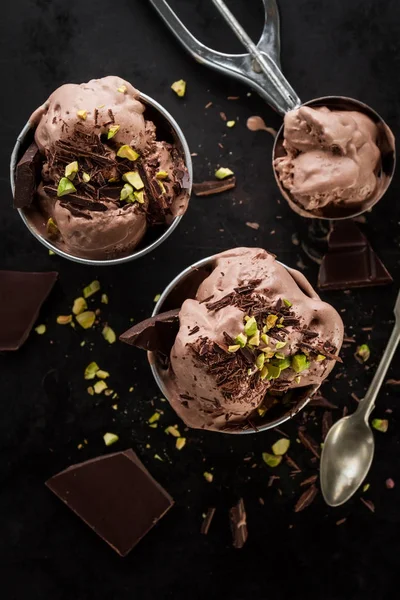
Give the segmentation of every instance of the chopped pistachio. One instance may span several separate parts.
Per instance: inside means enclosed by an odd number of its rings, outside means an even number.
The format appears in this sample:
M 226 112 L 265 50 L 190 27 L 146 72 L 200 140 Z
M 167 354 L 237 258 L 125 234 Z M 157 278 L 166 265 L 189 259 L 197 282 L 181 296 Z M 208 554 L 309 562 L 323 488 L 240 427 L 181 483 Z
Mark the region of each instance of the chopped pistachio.
M 285 299 L 283 299 L 283 303 L 284 303 L 286 307 L 290 308 L 292 305 L 292 304 L 289 300 Z
M 36 333 L 40 335 L 43 335 L 46 331 L 46 325 L 42 324 L 39 324 L 35 329 Z
M 268 345 L 270 341 L 269 336 L 265 333 L 264 332 L 261 336 L 261 341 L 267 345 Z
M 117 409 L 118 411 L 118 404 L 115 404 L 111 406 L 112 409 L 116 411 Z
M 74 300 L 74 303 L 72 309 L 73 314 L 77 315 L 81 313 L 87 309 L 87 305 L 86 301 L 83 297 L 79 297 Z
M 287 341 L 280 341 L 276 342 L 275 346 L 276 350 L 282 349 L 283 348 L 287 345 Z
M 83 295 L 85 299 L 91 296 L 100 290 L 100 285 L 99 281 L 95 280 L 83 289 Z
M 130 171 L 125 173 L 124 174 L 122 178 L 122 179 L 127 182 L 137 190 L 139 190 L 143 189 L 144 185 L 144 184 L 138 172 L 136 171 Z
M 155 428 L 154 429 L 158 427 L 158 424 L 156 423 L 151 423 L 153 424 L 149 424 L 150 429 L 151 428 Z
M 247 337 L 245 334 L 241 333 L 235 338 L 236 345 L 237 343 L 241 348 L 245 347 L 245 346 L 247 342 Z
M 156 178 L 159 179 L 166 179 L 168 176 L 168 172 L 163 170 L 161 170 L 156 173 Z
M 105 390 L 109 387 L 108 386 L 107 383 L 103 380 L 98 380 L 93 386 L 93 387 L 95 394 L 100 394 Z
M 57 225 L 53 219 L 54 218 L 49 218 L 46 224 L 46 230 L 49 236 L 52 237 L 56 237 L 58 234 L 59 230 Z
M 73 180 L 78 172 L 79 168 L 78 161 L 74 161 L 66 165 L 65 170 L 65 177 L 69 179 L 69 180 Z
M 289 357 L 285 357 L 281 359 L 280 358 L 277 362 L 277 365 L 280 369 L 281 371 L 286 369 L 290 367 L 291 365 L 291 361 Z M 277 356 L 277 354 L 274 355 Z
M 148 419 L 148 423 L 152 424 L 156 422 L 160 419 L 160 413 L 156 412 Z
M 251 337 L 248 340 L 248 344 L 252 346 L 259 346 L 260 342 L 260 333 L 258 329 L 255 334 Z
M 163 182 L 157 179 L 157 182 L 160 188 L 162 193 L 165 194 L 166 192 L 165 186 L 164 186 Z
M 119 440 L 119 436 L 113 433 L 105 433 L 103 437 L 104 442 L 106 446 L 110 446 L 115 443 Z
M 261 353 L 257 356 L 256 361 L 256 365 L 259 370 L 263 370 L 262 369 L 264 365 L 265 359 L 265 355 L 262 353 Z
M 176 449 L 179 450 L 180 450 L 185 446 L 186 442 L 186 438 L 182 437 L 180 437 L 176 439 Z
M 138 159 L 140 155 L 132 148 L 128 145 L 123 145 L 118 149 L 117 154 L 117 156 L 121 158 L 125 158 L 133 162 L 137 160 Z
M 116 340 L 116 335 L 112 328 L 107 325 L 103 328 L 102 333 L 102 334 L 105 340 L 111 344 L 113 344 Z
M 161 294 L 156 294 L 156 295 L 153 300 L 154 302 L 158 302 L 160 300 L 161 296 Z
M 216 178 L 221 180 L 234 175 L 234 173 L 231 169 L 222 167 L 221 167 L 215 171 L 215 176 Z
M 213 474 L 209 472 L 204 472 L 203 475 L 206 481 L 210 483 L 213 481 Z
M 57 190 L 57 196 L 60 197 L 76 192 L 76 189 L 72 182 L 67 178 L 66 177 L 62 177 L 59 182 Z
M 172 435 L 172 436 L 177 438 L 181 437 L 178 429 L 177 426 L 170 426 L 165 429 L 165 433 Z
M 55 255 L 55 252 L 51 250 L 48 251 L 49 255 L 50 256 L 51 256 Z
M 114 392 L 115 391 L 109 388 L 105 390 L 104 395 L 107 396 L 112 396 Z M 109 376 L 108 372 L 107 375 L 108 376 Z
M 86 343 L 85 340 L 82 340 L 80 344 L 81 347 L 84 347 Z
M 93 325 L 95 321 L 96 316 L 94 312 L 92 311 L 86 311 L 78 315 L 76 315 L 76 319 L 82 328 L 87 329 L 91 328 Z
M 268 409 L 264 406 L 260 406 L 262 407 L 258 407 L 257 411 L 260 417 L 262 417 L 266 414 L 267 410 Z
M 120 125 L 114 125 L 109 128 L 107 136 L 107 139 L 110 139 L 114 137 L 119 130 L 120 129 Z
M 251 316 L 247 321 L 244 327 L 244 331 L 247 336 L 250 337 L 256 334 L 257 330 L 257 323 L 255 318 Z
M 115 177 L 110 177 L 108 180 L 109 183 L 114 183 L 119 181 L 119 177 L 117 176 L 113 176 Z
M 283 353 L 277 352 L 276 351 L 275 356 L 276 358 L 281 360 L 285 359 L 285 355 Z
M 109 377 L 109 372 L 99 369 L 96 373 L 96 377 L 100 379 L 105 379 Z M 106 395 L 111 395 L 113 392 L 113 390 L 109 390 L 109 394 Z
M 278 319 L 278 317 L 277 315 L 269 314 L 266 319 L 266 324 L 267 330 L 269 330 L 273 328 L 275 326 Z
M 127 201 L 134 202 L 135 200 L 133 193 L 134 191 L 133 187 L 130 184 L 126 183 L 122 188 L 120 192 L 120 200 L 123 201 Z
M 86 183 L 88 183 L 91 179 L 90 175 L 88 173 L 84 172 L 83 172 L 82 176 L 82 180 Z
M 263 380 L 266 379 L 268 375 L 268 366 L 266 365 L 262 368 L 260 377 L 262 381 Z
M 103 293 L 101 296 L 101 302 L 104 304 L 108 304 L 108 298 L 107 294 Z
M 371 423 L 373 428 L 381 432 L 387 432 L 388 428 L 388 420 L 386 419 L 382 419 L 374 418 Z
M 276 325 L 277 329 L 278 327 L 279 329 L 284 327 L 284 325 L 280 323 Z
M 99 370 L 99 365 L 95 362 L 91 362 L 86 368 L 84 374 L 85 381 L 86 380 L 90 380 L 95 378 L 96 374 Z
M 290 440 L 286 438 L 282 438 L 275 442 L 272 446 L 272 450 L 273 454 L 277 456 L 281 456 L 285 454 L 288 450 L 290 446 Z
M 274 468 L 278 466 L 281 462 L 282 460 L 282 456 L 276 456 L 276 455 L 265 452 L 263 453 L 262 454 L 262 458 L 265 463 L 270 467 Z
M 171 89 L 176 93 L 178 97 L 184 97 L 186 90 L 186 82 L 182 79 L 177 81 L 176 81 L 171 85 Z
M 113 400 L 118 398 L 119 397 L 117 393 L 114 393 L 112 397 Z
M 237 352 L 241 347 L 239 344 L 235 344 L 237 345 L 232 345 L 228 346 L 228 352 L 233 353 Z
M 268 347 L 264 347 L 260 350 L 265 354 L 265 358 L 267 359 L 271 359 L 270 358 L 274 357 L 275 352 L 272 348 Z
M 160 461 L 163 462 L 165 461 L 157 454 L 155 454 L 154 457 L 155 459 Z
M 83 450 L 84 445 L 83 447 L 83 443 L 82 445 L 81 443 L 77 445 L 77 449 L 81 450 L 82 448 Z
M 319 362 L 321 362 L 325 360 L 327 358 L 324 355 L 320 354 L 318 354 L 315 360 Z
M 231 128 L 235 126 L 235 120 L 230 120 L 226 122 L 226 126 L 229 128 Z
M 362 490 L 363 492 L 367 492 L 370 487 L 370 485 L 371 484 L 368 483 L 364 484 Z
M 64 325 L 70 324 L 72 321 L 72 315 L 61 315 L 56 318 L 57 324 Z
M 131 392 L 135 391 L 134 390 L 134 388 L 135 387 L 131 386 L 128 391 Z
M 292 355 L 292 360 L 291 364 L 292 368 L 296 373 L 300 373 L 305 370 L 309 368 L 310 364 L 305 354 L 300 353 L 293 356 Z
M 88 394 L 90 395 L 94 395 L 94 390 L 92 386 L 89 386 L 87 389 Z
M 134 197 L 136 201 L 140 204 L 144 204 L 144 191 L 142 190 L 140 191 L 134 191 Z
M 363 344 L 359 346 L 358 346 L 355 354 L 356 358 L 360 359 L 360 362 L 364 362 L 365 363 L 370 357 L 370 350 L 368 345 L 367 344 Z
M 268 379 L 274 379 L 279 378 L 281 370 L 278 366 L 270 364 L 268 366 Z
M 117 91 L 121 93 L 126 94 L 127 92 L 127 86 L 125 85 L 121 85 L 121 86 L 117 88 Z
M 296 378 L 295 376 L 295 381 L 298 385 L 299 384 L 301 380 L 301 376 L 297 376 Z
M 80 118 L 82 120 L 86 120 L 87 116 L 87 110 L 81 109 L 82 110 L 78 110 L 76 114 L 77 114 L 78 118 Z

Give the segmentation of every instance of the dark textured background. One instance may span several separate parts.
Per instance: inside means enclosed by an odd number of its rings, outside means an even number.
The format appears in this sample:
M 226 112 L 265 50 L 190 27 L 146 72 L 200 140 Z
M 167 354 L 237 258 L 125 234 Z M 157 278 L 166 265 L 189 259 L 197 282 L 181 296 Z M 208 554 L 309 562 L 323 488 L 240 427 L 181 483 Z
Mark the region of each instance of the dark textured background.
M 99 331 L 81 332 L 55 325 L 56 315 L 69 313 L 72 299 L 96 276 L 111 299 L 101 316 L 119 333 L 152 311 L 153 298 L 181 269 L 204 256 L 238 245 L 265 246 L 291 267 L 304 262 L 306 274 L 315 285 L 317 270 L 291 241 L 292 233 L 304 236 L 304 224 L 279 198 L 270 166 L 272 139 L 267 133 L 252 134 L 244 128 L 247 116 L 261 114 L 269 126 L 278 127 L 281 118 L 246 88 L 200 66 L 187 57 L 144 0 L 53 0 L 6 0 L 0 24 L 2 82 L 1 113 L 3 119 L 1 144 L 0 269 L 59 270 L 60 278 L 38 321 L 47 323 L 47 332 L 42 338 L 33 333 L 21 351 L 0 356 L 1 392 L 0 446 L 0 597 L 5 600 L 60 600 L 228 598 L 356 600 L 393 598 L 399 563 L 399 409 L 396 388 L 384 386 L 375 416 L 391 408 L 389 432 L 376 435 L 376 457 L 368 481 L 372 484 L 365 496 L 377 505 L 374 515 L 356 497 L 341 509 L 329 510 L 320 497 L 303 513 L 293 514 L 301 479 L 316 472 L 309 453 L 295 442 L 297 422 L 283 428 L 291 435 L 294 456 L 305 472 L 291 480 L 285 465 L 276 470 L 282 480 L 267 488 L 270 473 L 259 457 L 279 437 L 274 433 L 237 437 L 186 431 L 187 447 L 176 452 L 173 439 L 145 424 L 155 407 L 163 408 L 162 426 L 177 423 L 177 418 L 161 399 L 142 353 L 121 344 L 107 345 Z M 67 81 L 78 82 L 116 73 L 162 103 L 180 122 L 193 153 L 196 180 L 210 177 L 217 164 L 232 167 L 238 178 L 237 190 L 217 197 L 194 198 L 176 233 L 150 256 L 119 268 L 89 269 L 52 256 L 30 235 L 12 208 L 8 177 L 9 155 L 17 135 L 33 109 L 56 87 Z M 281 0 L 282 32 L 282 61 L 285 73 L 302 99 L 329 94 L 342 94 L 361 99 L 382 114 L 398 135 L 399 113 L 400 8 L 397 2 L 372 0 Z M 44 480 L 67 465 L 105 452 L 102 436 L 106 430 L 118 433 L 121 441 L 112 450 L 133 447 L 151 471 L 176 499 L 175 507 L 126 559 L 121 559 L 45 488 Z M 376 365 L 389 334 L 399 275 L 399 180 L 397 175 L 387 195 L 367 218 L 364 230 L 395 278 L 393 287 L 323 295 L 342 312 L 347 334 L 364 343 L 370 335 L 360 329 L 372 325 L 370 369 Z M 239 46 L 218 17 L 209 0 L 175 1 L 184 20 L 201 39 L 221 50 L 236 51 Z M 373 373 L 354 361 L 354 344 L 343 350 L 347 379 L 331 380 L 322 390 L 331 401 L 355 409 L 351 391 L 361 397 Z M 87 393 L 82 371 L 92 359 L 111 372 L 110 383 L 120 395 L 118 412 L 113 411 L 107 398 L 97 404 Z M 241 552 L 231 548 L 227 510 L 242 495 L 248 511 L 249 541 Z M 254 38 L 262 31 L 262 13 L 258 0 L 232 0 L 229 4 Z M 208 537 L 199 535 L 202 513 L 211 505 L 218 509 Z M 181 101 L 168 87 L 180 77 L 188 81 L 187 96 Z M 218 115 L 221 110 L 238 123 L 229 131 Z M 214 483 L 206 484 L 201 473 L 214 468 Z M 385 487 L 385 478 L 392 477 L 398 485 L 392 492 Z M 396 357 L 389 376 L 396 377 L 400 362 Z M 246 227 L 246 220 L 260 223 L 258 232 Z M 76 448 L 85 437 L 89 442 L 83 451 Z M 322 412 L 316 411 L 316 438 Z M 228 95 L 240 95 L 239 101 L 227 101 Z M 336 521 L 346 516 L 346 523 L 337 527 Z M 165 462 L 153 459 L 158 452 Z

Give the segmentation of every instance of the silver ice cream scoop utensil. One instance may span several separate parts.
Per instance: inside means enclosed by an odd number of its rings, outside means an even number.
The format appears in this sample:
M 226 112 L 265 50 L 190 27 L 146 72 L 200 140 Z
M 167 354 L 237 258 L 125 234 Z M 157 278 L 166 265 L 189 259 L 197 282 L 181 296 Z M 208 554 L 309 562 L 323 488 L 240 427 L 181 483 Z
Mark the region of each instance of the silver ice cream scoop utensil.
M 293 210 L 304 217 L 326 219 L 339 219 L 355 217 L 372 208 L 388 189 L 393 176 L 396 159 L 393 133 L 379 114 L 367 105 L 357 100 L 341 96 L 330 96 L 318 98 L 303 103 L 281 71 L 280 60 L 279 14 L 276 0 L 263 0 L 265 15 L 264 27 L 259 42 L 255 44 L 222 0 L 211 0 L 248 52 L 244 54 L 229 54 L 216 51 L 206 46 L 193 36 L 165 0 L 149 0 L 161 17 L 180 42 L 196 61 L 251 86 L 269 105 L 282 115 L 304 104 L 312 107 L 323 106 L 338 110 L 351 110 L 364 113 L 376 123 L 378 130 L 378 146 L 381 152 L 381 167 L 378 176 L 378 184 L 374 192 L 362 208 L 350 209 L 347 214 L 343 214 L 343 208 L 338 216 L 335 209 L 328 206 L 321 209 L 319 215 L 311 214 L 298 205 L 290 194 L 282 185 L 274 169 L 275 176 L 279 189 Z M 284 154 L 283 143 L 283 124 L 276 137 L 273 149 L 273 161 Z
M 321 459 L 320 474 L 321 488 L 323 496 L 329 506 L 338 506 L 346 502 L 359 489 L 369 470 L 374 456 L 374 437 L 368 419 L 375 406 L 375 402 L 390 364 L 400 340 L 400 292 L 394 308 L 395 324 L 387 345 L 376 372 L 365 397 L 361 400 L 355 413 L 339 420 L 329 431 L 324 443 Z

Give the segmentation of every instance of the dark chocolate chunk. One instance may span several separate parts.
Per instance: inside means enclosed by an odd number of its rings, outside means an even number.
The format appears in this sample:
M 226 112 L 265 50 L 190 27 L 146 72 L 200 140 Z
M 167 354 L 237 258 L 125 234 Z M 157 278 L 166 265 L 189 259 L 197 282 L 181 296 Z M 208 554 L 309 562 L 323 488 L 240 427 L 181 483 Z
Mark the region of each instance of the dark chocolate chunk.
M 40 175 L 41 163 L 39 148 L 34 141 L 26 151 L 16 167 L 16 172 L 14 200 L 14 208 L 22 208 L 28 206 L 32 203 Z
M 318 489 L 315 485 L 311 485 L 300 497 L 297 502 L 294 509 L 295 512 L 300 512 L 309 506 L 313 502 L 315 498 L 318 493 Z
M 72 466 L 52 477 L 46 482 L 46 486 L 121 556 L 125 556 L 152 528 L 173 505 L 173 499 L 153 478 L 133 451 L 133 449 L 103 456 Z
M 319 289 L 336 290 L 385 285 L 392 283 L 393 279 L 383 264 L 372 249 L 367 240 L 358 227 L 353 221 L 335 223 L 329 237 L 329 249 L 322 261 L 319 272 L 318 285 Z
M 50 292 L 58 276 L 57 272 L 49 272 L 35 273 L 8 271 L 0 271 L 0 351 L 19 349 L 26 340 L 38 316 L 40 308 Z
M 64 207 L 68 208 L 70 204 L 71 204 L 84 209 L 96 211 L 107 211 L 107 206 L 88 197 L 83 196 L 74 193 L 63 196 L 60 201 Z M 43 191 L 48 195 L 53 197 L 57 197 L 57 189 L 54 187 L 45 185 L 47 186 L 43 186 Z
M 247 540 L 248 534 L 246 513 L 242 497 L 236 505 L 230 509 L 230 519 L 233 542 L 232 542 L 234 547 L 239 549 L 243 547 Z
M 175 341 L 179 328 L 179 310 L 175 309 L 149 318 L 134 326 L 120 336 L 121 341 L 147 351 L 160 352 L 168 356 Z
M 201 182 L 197 183 L 193 183 L 193 193 L 197 196 L 208 196 L 221 193 L 230 189 L 235 188 L 236 184 L 236 180 L 234 176 L 230 178 L 225 180 L 214 180 Z

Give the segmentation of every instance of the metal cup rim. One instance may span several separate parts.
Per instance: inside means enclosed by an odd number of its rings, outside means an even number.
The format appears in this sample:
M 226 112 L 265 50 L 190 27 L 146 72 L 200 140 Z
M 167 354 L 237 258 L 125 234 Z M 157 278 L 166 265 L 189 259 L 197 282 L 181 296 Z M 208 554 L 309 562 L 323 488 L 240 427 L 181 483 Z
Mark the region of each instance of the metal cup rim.
M 94 266 L 107 266 L 123 264 L 137 259 L 149 253 L 158 247 L 169 237 L 179 224 L 185 213 L 175 217 L 163 234 L 147 246 L 126 256 L 113 259 L 105 259 L 99 260 L 86 258 L 72 255 L 54 245 L 33 228 L 25 214 L 23 209 L 17 209 L 21 218 L 32 235 L 46 247 L 50 250 L 62 257 L 77 263 Z M 139 94 L 140 100 L 149 105 L 158 111 L 164 119 L 166 119 L 176 135 L 183 150 L 185 164 L 189 175 L 189 185 L 188 189 L 189 201 L 193 182 L 193 167 L 189 147 L 182 130 L 172 115 L 159 103 L 149 96 L 140 92 Z M 15 192 L 15 170 L 19 157 L 19 150 L 24 140 L 33 127 L 29 120 L 23 128 L 18 136 L 11 155 L 10 166 L 10 180 L 13 197 Z
M 309 392 L 294 411 L 283 415 L 275 420 L 259 425 L 255 428 L 243 430 L 229 430 L 223 431 L 209 430 L 214 433 L 235 434 L 250 434 L 257 433 L 278 427 L 298 414 L 310 401 L 312 397 L 320 387 L 319 385 L 312 385 Z M 213 255 L 202 259 L 194 263 L 182 271 L 167 285 L 153 309 L 152 316 L 156 316 L 162 309 L 162 305 L 178 283 L 184 279 L 192 270 L 210 264 L 215 259 L 217 255 Z M 154 378 L 163 396 L 168 399 L 168 392 L 162 378 L 159 373 L 159 370 L 154 352 L 147 352 L 149 364 Z M 286 269 L 290 271 L 289 267 L 280 261 L 276 261 Z

